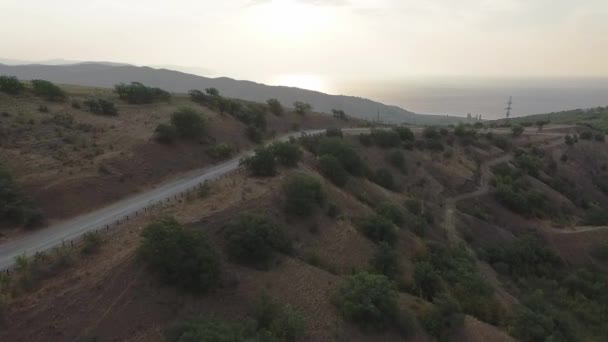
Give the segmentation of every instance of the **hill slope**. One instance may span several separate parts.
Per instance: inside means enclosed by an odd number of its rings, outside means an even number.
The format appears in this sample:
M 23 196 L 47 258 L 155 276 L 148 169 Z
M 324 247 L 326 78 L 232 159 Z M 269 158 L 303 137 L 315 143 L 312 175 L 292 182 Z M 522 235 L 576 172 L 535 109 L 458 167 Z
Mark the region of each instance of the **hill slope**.
M 113 87 L 116 83 L 137 81 L 148 85 L 162 88 L 172 92 L 185 93 L 192 89 L 204 89 L 210 87 L 214 87 L 227 96 L 251 101 L 264 102 L 270 98 L 276 98 L 287 105 L 298 101 L 311 103 L 316 111 L 330 113 L 332 109 L 341 109 L 351 116 L 364 119 L 375 119 L 379 111 L 384 121 L 397 123 L 414 121 L 418 124 L 445 124 L 459 122 L 462 118 L 415 114 L 399 107 L 385 105 L 381 103 L 358 97 L 330 95 L 314 91 L 280 86 L 269 86 L 249 81 L 243 81 L 226 78 L 208 78 L 170 70 L 126 65 L 122 66 L 93 63 L 81 63 L 70 65 L 15 65 L 11 66 L 0 64 L 0 75 L 13 75 L 23 79 L 46 79 L 53 82 L 67 84 L 75 84 L 99 87 Z

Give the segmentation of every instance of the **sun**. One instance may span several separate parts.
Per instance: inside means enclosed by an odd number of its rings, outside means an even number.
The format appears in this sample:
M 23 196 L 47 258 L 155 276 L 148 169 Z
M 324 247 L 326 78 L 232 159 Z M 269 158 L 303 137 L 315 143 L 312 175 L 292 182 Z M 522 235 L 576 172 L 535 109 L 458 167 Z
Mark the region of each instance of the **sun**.
M 287 74 L 281 75 L 270 81 L 272 85 L 276 85 L 292 87 L 328 93 L 328 87 L 326 83 L 322 77 L 316 75 L 308 74 Z
M 332 24 L 333 16 L 331 12 L 322 6 L 317 6 L 300 2 L 293 0 L 273 0 L 253 7 L 251 14 L 254 20 L 254 24 L 266 34 L 291 38 L 300 38 L 304 36 L 320 32 L 329 28 Z

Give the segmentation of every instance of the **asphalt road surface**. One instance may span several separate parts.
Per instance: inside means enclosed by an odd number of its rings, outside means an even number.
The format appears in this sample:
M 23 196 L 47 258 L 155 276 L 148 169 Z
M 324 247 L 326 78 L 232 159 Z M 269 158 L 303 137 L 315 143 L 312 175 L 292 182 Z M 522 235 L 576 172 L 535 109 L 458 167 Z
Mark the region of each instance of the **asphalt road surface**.
M 15 263 L 15 258 L 20 255 L 31 255 L 44 252 L 54 247 L 78 238 L 88 232 L 104 229 L 108 226 L 114 226 L 118 221 L 123 222 L 129 217 L 134 217 L 137 213 L 141 213 L 150 208 L 178 196 L 182 193 L 195 188 L 206 181 L 213 181 L 230 172 L 236 170 L 239 166 L 239 162 L 242 157 L 252 154 L 251 150 L 221 164 L 190 172 L 178 179 L 168 182 L 150 190 L 119 201 L 106 207 L 74 218 L 37 231 L 18 239 L 0 245 L 0 270 L 10 269 Z M 298 137 L 304 134 L 320 134 L 326 130 L 308 130 L 302 132 L 292 133 L 277 139 L 283 141 L 288 140 L 292 137 Z M 369 132 L 368 128 L 351 128 L 342 129 L 343 133 L 351 135 Z

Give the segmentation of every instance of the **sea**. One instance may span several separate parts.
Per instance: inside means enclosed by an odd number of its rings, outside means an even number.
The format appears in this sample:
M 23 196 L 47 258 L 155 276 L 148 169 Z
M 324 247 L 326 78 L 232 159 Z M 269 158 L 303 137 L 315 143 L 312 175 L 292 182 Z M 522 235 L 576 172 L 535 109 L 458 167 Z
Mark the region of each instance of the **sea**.
M 558 78 L 426 78 L 386 81 L 360 81 L 338 82 L 332 85 L 332 93 L 364 97 L 391 105 L 395 105 L 415 113 L 456 116 L 466 116 L 470 114 L 474 117 L 481 115 L 483 119 L 497 119 L 505 116 L 509 98 L 512 98 L 511 113 L 512 117 L 540 114 L 580 108 L 603 107 L 608 106 L 608 78 L 559 77 Z

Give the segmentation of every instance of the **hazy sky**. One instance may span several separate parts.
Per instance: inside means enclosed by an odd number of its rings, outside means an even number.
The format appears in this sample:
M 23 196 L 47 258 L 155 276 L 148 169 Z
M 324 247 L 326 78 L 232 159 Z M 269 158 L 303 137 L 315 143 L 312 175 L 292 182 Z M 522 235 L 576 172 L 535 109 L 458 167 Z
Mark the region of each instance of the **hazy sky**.
M 0 58 L 39 60 L 55 58 L 116 61 L 144 65 L 172 65 L 195 66 L 213 71 L 213 76 L 229 76 L 266 82 L 323 88 L 317 76 L 330 80 L 377 80 L 427 76 L 608 76 L 608 0 L 255 0 L 27 0 L 0 0 Z

